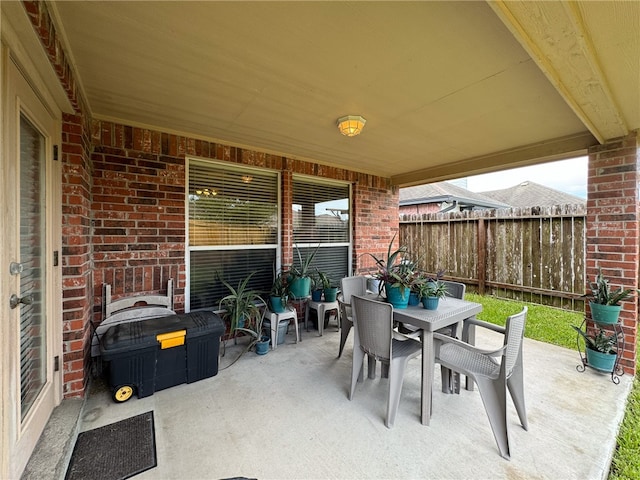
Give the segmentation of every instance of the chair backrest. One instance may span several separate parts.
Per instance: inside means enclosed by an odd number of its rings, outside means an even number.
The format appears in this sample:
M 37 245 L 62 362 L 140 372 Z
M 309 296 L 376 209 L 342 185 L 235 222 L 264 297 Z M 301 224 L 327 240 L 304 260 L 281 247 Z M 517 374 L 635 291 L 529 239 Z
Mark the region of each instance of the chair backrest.
M 342 300 L 346 303 L 351 303 L 351 295 L 365 295 L 367 287 L 367 278 L 363 276 L 353 276 L 349 277 L 345 277 L 341 279 L 341 284 Z
M 441 281 L 446 285 L 447 289 L 447 296 L 458 299 L 463 299 L 466 291 L 466 286 L 464 283 L 449 281 Z
M 391 349 L 393 325 L 393 308 L 391 304 L 368 299 L 354 294 L 351 298 L 354 325 L 360 342 L 360 347 L 365 353 L 374 357 L 375 359 L 388 362 L 391 357 Z
M 506 378 L 510 377 L 513 369 L 521 353 L 521 349 L 522 345 L 527 313 L 528 310 L 526 305 L 520 313 L 509 316 L 506 321 L 504 346 L 506 346 L 503 362 L 503 367 L 505 370 Z

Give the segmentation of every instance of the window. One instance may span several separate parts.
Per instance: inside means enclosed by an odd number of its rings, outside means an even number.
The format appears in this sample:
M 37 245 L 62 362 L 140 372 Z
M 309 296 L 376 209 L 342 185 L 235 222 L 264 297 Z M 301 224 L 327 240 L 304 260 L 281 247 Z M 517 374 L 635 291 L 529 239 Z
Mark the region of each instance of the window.
M 277 173 L 257 169 L 241 168 L 203 160 L 190 160 L 188 167 L 188 266 L 187 311 L 213 307 L 217 308 L 219 300 L 229 292 L 220 279 L 224 279 L 234 288 L 252 272 L 256 272 L 249 283 L 249 288 L 267 292 L 271 287 L 278 249 L 278 200 L 279 182 Z
M 313 265 L 327 274 L 338 285 L 341 278 L 348 276 L 350 269 L 350 185 L 342 183 L 333 183 L 314 180 L 304 177 L 293 177 L 293 241 L 304 259 L 309 251 L 319 246 Z M 294 253 L 294 265 L 299 263 L 298 255 Z

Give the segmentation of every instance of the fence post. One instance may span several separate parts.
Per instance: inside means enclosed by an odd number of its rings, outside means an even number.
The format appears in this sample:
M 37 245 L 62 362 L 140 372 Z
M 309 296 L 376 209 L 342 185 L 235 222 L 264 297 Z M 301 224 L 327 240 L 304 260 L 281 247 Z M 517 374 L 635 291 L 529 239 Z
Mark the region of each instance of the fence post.
M 486 270 L 486 244 L 485 221 L 483 217 L 479 217 L 477 225 L 477 268 L 478 288 L 478 292 L 481 296 L 485 294 Z

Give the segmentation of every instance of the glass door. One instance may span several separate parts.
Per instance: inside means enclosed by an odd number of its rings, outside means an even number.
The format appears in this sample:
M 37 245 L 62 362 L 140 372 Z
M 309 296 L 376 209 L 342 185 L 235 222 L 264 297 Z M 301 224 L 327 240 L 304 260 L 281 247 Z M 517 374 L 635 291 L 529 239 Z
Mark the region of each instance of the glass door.
M 62 354 L 61 281 L 56 252 L 60 251 L 61 196 L 60 191 L 61 173 L 60 162 L 53 159 L 53 148 L 60 140 L 60 112 L 44 103 L 9 58 L 7 68 L 7 87 L 3 105 L 3 156 L 1 194 L 3 206 L 0 256 L 4 264 L 0 266 L 0 283 L 4 297 L 1 308 L 3 321 L 0 325 L 1 355 L 3 372 L 2 392 L 3 468 L 0 477 L 19 478 L 26 465 L 55 406 L 61 401 L 62 383 Z
M 13 305 L 20 309 L 20 417 L 22 422 L 34 405 L 46 382 L 47 364 L 47 331 L 45 301 L 46 290 L 45 263 L 43 256 L 46 250 L 45 240 L 46 236 L 45 208 L 44 201 L 46 197 L 46 183 L 43 177 L 46 170 L 46 138 L 21 112 L 20 119 L 20 206 L 20 257 L 19 268 L 20 290 L 19 297 L 13 297 Z

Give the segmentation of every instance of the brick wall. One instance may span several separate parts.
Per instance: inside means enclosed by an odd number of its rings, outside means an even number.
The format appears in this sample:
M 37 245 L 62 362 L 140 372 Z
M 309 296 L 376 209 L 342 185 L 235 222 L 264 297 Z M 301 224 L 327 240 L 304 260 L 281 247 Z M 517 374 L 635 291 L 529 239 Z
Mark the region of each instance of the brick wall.
M 114 299 L 136 293 L 166 293 L 167 280 L 174 279 L 175 289 L 174 304 L 176 310 L 182 311 L 184 307 L 185 267 L 185 157 L 186 139 L 108 122 L 94 122 L 92 138 L 94 147 L 92 157 L 94 168 L 92 195 L 92 239 L 94 275 L 94 323 L 102 321 L 102 286 L 110 283 Z
M 353 238 L 353 261 L 354 273 L 363 274 L 376 271 L 376 265 L 374 259 L 365 253 L 370 253 L 378 258 L 386 258 L 389 245 L 395 235 L 394 249 L 399 246 L 399 192 L 397 188 L 390 189 L 385 185 L 378 182 L 367 182 L 365 178 L 354 185 L 353 201 L 354 215 L 353 223 L 354 227 Z
M 87 381 L 89 366 L 88 348 L 91 331 L 89 321 L 92 307 L 93 289 L 91 261 L 90 222 L 91 213 L 90 196 L 91 183 L 90 138 L 86 118 L 81 115 L 73 115 L 65 114 L 63 118 L 61 154 L 62 170 L 62 250 L 61 254 L 63 310 L 63 390 L 65 397 L 83 396 Z
M 637 288 L 640 271 L 639 264 L 639 245 L 640 225 L 638 187 L 640 160 L 640 136 L 635 132 L 628 136 L 590 149 L 589 156 L 588 189 L 586 229 L 587 242 L 586 263 L 586 274 L 589 281 L 594 281 L 599 267 L 614 287 Z M 620 318 L 625 338 L 625 347 L 619 362 L 627 374 L 635 374 L 637 351 L 636 347 L 638 310 L 638 300 L 635 296 L 632 300 L 623 302 L 623 307 Z

